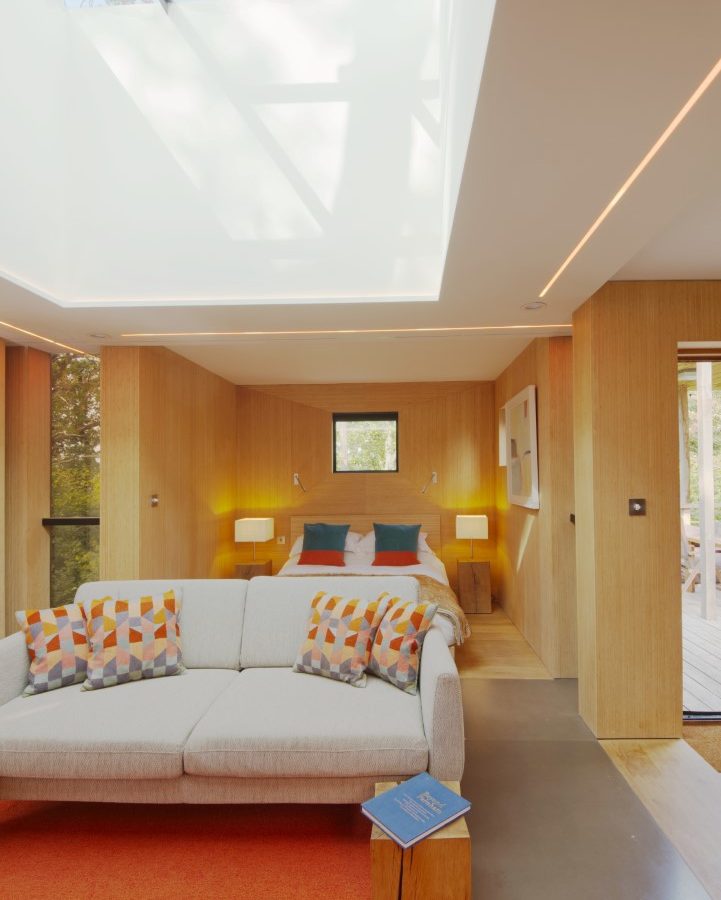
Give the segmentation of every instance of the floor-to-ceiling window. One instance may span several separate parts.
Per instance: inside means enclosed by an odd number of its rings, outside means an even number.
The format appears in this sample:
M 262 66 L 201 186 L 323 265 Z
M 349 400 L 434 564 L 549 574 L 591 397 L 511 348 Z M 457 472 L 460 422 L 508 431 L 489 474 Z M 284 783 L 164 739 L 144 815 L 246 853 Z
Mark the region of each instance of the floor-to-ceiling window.
M 682 605 L 683 615 L 683 676 L 684 714 L 688 717 L 702 717 L 713 714 L 721 715 L 721 359 L 705 358 L 680 360 L 679 365 L 679 416 L 680 460 Z
M 50 586 L 53 605 L 59 605 L 72 599 L 79 584 L 98 577 L 99 552 L 100 402 L 100 364 L 98 358 L 64 354 L 53 357 L 51 372 L 52 388 L 51 416 L 51 516 L 46 522 L 51 534 L 51 559 Z

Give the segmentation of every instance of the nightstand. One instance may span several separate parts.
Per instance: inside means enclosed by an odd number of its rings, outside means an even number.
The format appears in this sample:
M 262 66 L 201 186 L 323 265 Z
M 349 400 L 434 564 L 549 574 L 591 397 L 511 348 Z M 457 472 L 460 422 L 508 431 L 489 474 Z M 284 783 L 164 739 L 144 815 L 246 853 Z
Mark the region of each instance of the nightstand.
M 268 575 L 272 575 L 272 560 L 266 560 L 264 561 L 259 561 L 237 564 L 235 568 L 235 577 L 239 579 L 244 579 L 248 580 L 257 576 Z
M 491 582 L 490 563 L 486 561 L 472 560 L 458 560 L 459 599 L 462 608 L 466 614 L 487 613 L 492 613 Z

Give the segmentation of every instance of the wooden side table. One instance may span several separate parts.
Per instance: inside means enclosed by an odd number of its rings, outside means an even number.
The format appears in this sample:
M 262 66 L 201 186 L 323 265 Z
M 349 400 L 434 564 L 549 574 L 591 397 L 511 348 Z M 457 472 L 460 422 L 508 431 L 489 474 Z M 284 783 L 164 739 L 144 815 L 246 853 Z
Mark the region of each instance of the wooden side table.
M 265 560 L 239 564 L 235 566 L 235 577 L 239 579 L 250 579 L 257 576 L 266 575 L 272 575 L 272 560 Z
M 487 613 L 492 613 L 491 580 L 490 563 L 486 561 L 472 560 L 458 560 L 459 599 L 462 608 L 466 614 Z
M 470 837 L 465 818 L 459 818 L 405 851 L 374 824 L 371 837 L 372 900 L 471 900 L 471 854 Z M 375 785 L 376 796 L 396 786 L 396 782 L 383 782 Z M 459 782 L 443 782 L 449 788 L 460 795 Z

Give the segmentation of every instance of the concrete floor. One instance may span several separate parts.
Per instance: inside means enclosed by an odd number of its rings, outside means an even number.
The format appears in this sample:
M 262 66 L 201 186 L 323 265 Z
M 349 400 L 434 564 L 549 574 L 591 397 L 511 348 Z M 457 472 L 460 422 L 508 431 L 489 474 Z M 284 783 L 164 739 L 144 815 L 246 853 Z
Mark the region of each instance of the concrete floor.
M 468 819 L 472 837 L 474 898 L 481 900 L 695 900 L 710 897 L 577 715 L 577 682 L 570 680 L 504 680 L 463 678 L 466 737 L 466 766 L 461 790 L 474 804 Z

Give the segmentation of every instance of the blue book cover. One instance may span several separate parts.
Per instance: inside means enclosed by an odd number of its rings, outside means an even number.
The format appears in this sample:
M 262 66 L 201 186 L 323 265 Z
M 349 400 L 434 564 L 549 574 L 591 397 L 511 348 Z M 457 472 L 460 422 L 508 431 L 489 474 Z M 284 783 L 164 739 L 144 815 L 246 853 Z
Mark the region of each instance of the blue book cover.
M 362 812 L 391 838 L 406 849 L 470 810 L 471 803 L 456 794 L 427 773 L 421 773 L 378 796 L 361 804 Z

